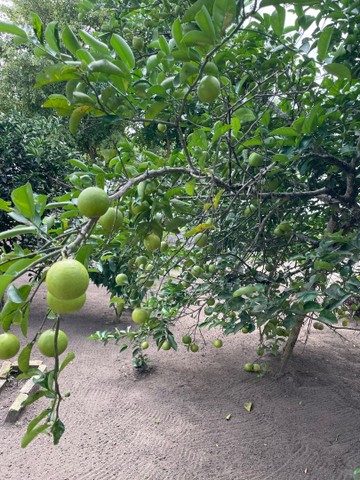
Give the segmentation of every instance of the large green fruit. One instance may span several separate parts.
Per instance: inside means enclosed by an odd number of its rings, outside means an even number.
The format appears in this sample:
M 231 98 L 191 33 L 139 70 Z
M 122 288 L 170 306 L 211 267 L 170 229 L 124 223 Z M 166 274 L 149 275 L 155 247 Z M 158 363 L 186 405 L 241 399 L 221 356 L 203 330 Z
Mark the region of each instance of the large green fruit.
M 161 242 L 161 238 L 160 240 L 159 236 L 154 233 L 151 233 L 145 237 L 143 242 L 146 249 L 150 251 L 154 251 L 160 248 Z
M 6 360 L 11 358 L 15 356 L 18 352 L 20 348 L 20 343 L 18 337 L 15 335 L 7 332 L 0 335 L 0 359 L 2 360 Z
M 78 297 L 74 299 L 68 300 L 61 300 L 55 297 L 49 292 L 47 292 L 47 302 L 50 309 L 54 312 L 60 314 L 64 314 L 73 312 L 81 309 L 85 303 L 86 299 L 86 293 L 85 293 Z
M 123 273 L 119 273 L 115 278 L 116 285 L 120 286 L 124 286 L 124 285 L 128 284 L 128 279 L 127 275 Z
M 106 213 L 99 218 L 98 222 L 102 227 L 102 228 L 108 232 L 117 231 L 121 225 L 123 220 L 122 214 L 121 214 L 120 210 L 113 207 L 109 207 Z
M 89 282 L 89 276 L 87 271 L 83 264 L 76 260 L 72 259 L 64 259 L 53 264 L 48 271 L 46 277 L 46 285 L 49 292 L 55 297 L 61 300 L 72 300 L 78 298 L 86 292 Z
M 169 342 L 168 341 L 164 341 L 161 346 L 162 349 L 166 351 L 170 350 L 171 348 L 171 346 Z
M 208 62 L 205 66 L 203 72 L 205 73 L 203 74 L 210 75 L 216 77 L 220 76 L 219 75 L 219 71 L 217 65 L 213 62 Z
M 260 167 L 263 165 L 264 161 L 263 156 L 255 152 L 252 152 L 249 157 L 248 162 L 250 166 L 255 167 Z
M 211 75 L 206 75 L 208 76 L 203 77 L 198 86 L 198 90 L 197 91 L 199 100 L 203 103 L 211 103 L 219 96 L 220 92 L 220 82 L 215 76 Z
M 48 357 L 55 357 L 55 330 L 45 330 L 40 336 L 38 340 L 38 348 L 40 352 L 44 355 Z M 66 350 L 68 343 L 68 339 L 66 334 L 61 330 L 58 331 L 57 346 L 57 352 L 59 356 Z
M 132 313 L 132 320 L 136 323 L 141 324 L 145 322 L 148 318 L 148 314 L 147 310 L 140 308 L 135 308 Z
M 206 234 L 204 233 L 197 233 L 199 234 L 195 235 L 194 240 L 195 245 L 196 245 L 199 247 L 204 247 L 206 246 L 208 242 L 208 238 Z
M 78 207 L 80 214 L 89 218 L 98 218 L 105 214 L 110 206 L 110 201 L 108 196 L 105 191 L 97 187 L 88 187 L 79 194 L 78 201 Z

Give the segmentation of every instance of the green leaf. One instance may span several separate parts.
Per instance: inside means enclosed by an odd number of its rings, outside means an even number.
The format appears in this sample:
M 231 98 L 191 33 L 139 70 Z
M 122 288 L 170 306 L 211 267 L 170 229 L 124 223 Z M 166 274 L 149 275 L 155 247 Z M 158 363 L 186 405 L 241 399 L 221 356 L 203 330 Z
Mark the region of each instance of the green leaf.
M 201 10 L 196 14 L 195 18 L 196 22 L 201 30 L 210 38 L 211 38 L 213 42 L 215 39 L 215 29 L 210 15 L 208 10 L 205 5 L 201 8 Z
M 276 6 L 276 8 L 273 12 L 271 16 L 271 26 L 275 34 L 279 37 L 282 35 L 284 29 L 286 13 L 285 8 L 280 6 Z
M 133 53 L 131 49 L 127 43 L 121 36 L 117 34 L 113 34 L 111 38 L 110 42 L 117 54 L 125 63 L 132 70 L 135 66 L 135 58 Z
M 176 18 L 172 26 L 172 35 L 177 47 L 180 48 L 181 48 L 181 43 L 183 36 L 183 32 L 181 23 L 179 19 L 177 18 Z
M 73 352 L 69 352 L 66 356 L 64 360 L 62 361 L 59 369 L 59 373 L 72 361 L 75 359 L 75 354 Z
M 336 316 L 332 311 L 325 309 L 323 309 L 319 314 L 318 320 L 324 323 L 329 325 L 336 324 L 338 321 Z
M 21 371 L 25 373 L 29 370 L 30 366 L 30 358 L 33 346 L 34 346 L 34 342 L 31 342 L 23 348 L 18 357 L 18 366 Z
M 45 424 L 38 427 L 34 428 L 30 431 L 26 433 L 25 434 L 22 438 L 21 442 L 21 446 L 22 448 L 26 448 L 32 440 L 33 441 L 36 437 L 36 436 L 43 432 L 49 428 L 49 424 Z
M 27 284 L 26 284 L 19 287 L 17 287 L 14 285 L 10 285 L 7 292 L 8 298 L 12 302 L 16 304 L 22 304 L 27 298 L 31 290 L 31 285 Z
M 10 22 L 0 21 L 0 33 L 7 33 L 19 36 L 27 39 L 28 38 L 26 32 L 22 29 L 17 26 L 13 23 Z
M 73 111 L 70 117 L 69 122 L 69 127 L 70 133 L 74 135 L 76 134 L 82 118 L 87 114 L 88 114 L 91 107 L 85 105 L 77 108 Z
M 212 11 L 212 14 L 216 35 L 219 36 L 224 33 L 234 20 L 236 16 L 236 9 L 237 9 L 235 0 L 215 0 Z
M 66 110 L 72 111 L 73 107 L 71 107 L 69 102 L 67 98 L 63 95 L 59 94 L 51 94 L 41 107 L 46 108 L 50 108 Z
M 298 132 L 293 128 L 289 127 L 280 127 L 270 132 L 269 135 L 277 135 L 289 137 L 296 136 L 298 136 Z
M 284 4 L 289 4 L 289 0 L 262 0 L 260 4 L 260 8 L 266 7 L 269 6 L 274 6 Z M 309 6 L 313 5 L 320 4 L 322 0 L 293 0 L 290 4 L 296 5 Z
M 184 234 L 184 238 L 188 238 L 198 233 L 200 233 L 207 230 L 215 229 L 215 227 L 213 224 L 203 223 L 194 227 Z
M 91 35 L 84 30 L 80 30 L 79 33 L 80 38 L 96 52 L 98 52 L 104 55 L 108 55 L 110 52 L 110 50 L 107 45 Z
M 168 106 L 168 103 L 166 102 L 153 102 L 149 107 L 146 112 L 145 118 L 150 119 L 155 119 L 160 112 L 166 107 Z
M 203 46 L 210 46 L 214 44 L 213 39 L 203 32 L 196 30 L 192 30 L 194 31 L 190 31 L 185 34 L 182 40 L 182 45 L 189 46 L 194 46 L 198 45 Z
M 191 5 L 191 6 L 184 14 L 182 21 L 184 23 L 190 22 L 194 20 L 196 15 L 201 9 L 204 5 L 207 7 L 208 11 L 211 11 L 213 7 L 214 1 L 215 0 L 197 0 L 196 2 Z
M 59 63 L 60 64 L 51 65 L 42 70 L 36 77 L 36 81 L 35 88 L 41 87 L 45 85 L 53 84 L 66 81 L 73 79 L 82 79 L 78 69 L 75 65 L 66 65 Z
M 43 43 L 44 34 L 43 30 L 43 26 L 42 22 L 40 18 L 36 13 L 32 13 L 31 15 L 32 19 L 32 24 L 34 31 L 35 34 L 40 43 Z
M 213 202 L 213 207 L 216 209 L 218 206 L 223 193 L 224 193 L 225 189 L 221 189 L 215 196 Z
M 65 427 L 63 423 L 60 419 L 57 419 L 54 424 L 51 430 L 53 435 L 53 441 L 54 445 L 57 445 L 59 442 L 61 437 L 65 431 Z
M 16 237 L 20 235 L 30 234 L 34 234 L 38 231 L 36 227 L 17 226 L 12 229 L 4 231 L 0 233 L 0 241 L 6 239 L 8 239 Z
M 2 298 L 4 294 L 6 289 L 13 279 L 13 277 L 12 275 L 4 274 L 0 276 L 0 299 Z
M 30 183 L 28 183 L 12 191 L 11 198 L 14 204 L 20 213 L 25 217 L 31 220 L 34 220 L 35 214 L 35 208 L 33 192 Z
M 256 117 L 254 113 L 251 109 L 245 107 L 241 107 L 234 111 L 233 116 L 239 119 L 241 123 L 244 123 L 253 121 L 257 118 Z
M 51 50 L 58 53 L 60 52 L 60 41 L 58 29 L 58 22 L 54 21 L 48 24 L 45 30 L 45 39 L 47 43 Z
M 22 407 L 25 407 L 33 403 L 39 399 L 40 398 L 44 397 L 44 396 L 49 394 L 49 391 L 45 390 L 40 390 L 33 395 L 29 397 L 25 400 L 22 403 Z
M 337 63 L 330 63 L 332 64 L 328 64 L 324 65 L 324 69 L 329 73 L 341 79 L 351 79 L 351 72 L 349 68 L 343 64 Z
M 27 337 L 28 327 L 29 318 L 30 308 L 30 304 L 27 304 L 23 310 L 22 318 L 21 321 L 20 325 L 21 331 L 24 337 Z
M 68 25 L 66 25 L 63 31 L 62 36 L 62 40 L 65 46 L 72 55 L 76 57 L 76 54 L 77 50 L 81 49 L 81 45 L 72 30 Z
M 50 414 L 51 410 L 49 409 L 45 409 L 36 417 L 29 423 L 26 432 L 28 433 L 32 430 L 33 430 L 36 425 L 44 418 Z
M 9 212 L 12 210 L 9 208 L 12 202 L 6 201 L 4 200 L 0 198 L 0 210 L 7 212 Z
M 88 66 L 89 70 L 93 72 L 105 73 L 106 74 L 111 75 L 115 75 L 123 77 L 127 77 L 127 72 L 125 72 L 116 65 L 108 60 L 106 59 L 100 59 L 102 60 L 98 60 L 91 62 Z
M 193 196 L 195 191 L 196 181 L 194 177 L 193 179 L 186 183 L 184 186 L 186 192 L 189 196 Z
M 322 61 L 326 58 L 330 43 L 333 32 L 333 28 L 330 27 L 326 27 L 321 33 L 319 37 L 317 46 L 318 50 L 318 61 Z

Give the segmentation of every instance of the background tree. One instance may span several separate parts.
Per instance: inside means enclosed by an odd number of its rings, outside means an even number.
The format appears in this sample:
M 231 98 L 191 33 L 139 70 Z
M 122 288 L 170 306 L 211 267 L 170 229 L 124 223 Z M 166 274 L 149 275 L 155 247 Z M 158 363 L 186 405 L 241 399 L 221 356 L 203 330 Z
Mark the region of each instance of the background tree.
M 112 146 L 101 150 L 101 163 L 72 161 L 77 170 L 72 176 L 73 189 L 56 202 L 35 196 L 29 183 L 12 192 L 12 205 L 2 201 L 2 208 L 23 224 L 2 236 L 6 238 L 20 233 L 37 236 L 37 248 L 3 256 L 1 290 L 8 288 L 8 299 L 1 314 L 3 330 L 18 322 L 25 333 L 32 296 L 45 276 L 45 270 L 53 261 L 59 277 L 47 274 L 48 305 L 60 315 L 80 306 L 84 292 L 74 301 L 60 287 L 71 255 L 80 261 L 75 267 L 84 286 L 84 264 L 96 282 L 107 286 L 119 316 L 125 304 L 133 309 L 132 319 L 141 326 L 134 330 L 95 333 L 93 337 L 104 341 L 125 339 L 133 346 L 134 366 L 146 365 L 146 338 L 152 337 L 160 349 L 179 348 L 171 329 L 179 316 L 190 313 L 195 322 L 182 340 L 190 352 L 198 351 L 199 328 L 218 328 L 225 334 L 258 332 L 260 356 L 266 351 L 284 354 L 280 373 L 284 373 L 302 325 L 333 329 L 356 328 L 358 305 L 354 300 L 360 285 L 358 278 L 359 240 L 358 168 L 360 155 L 358 98 L 359 94 L 359 15 L 354 1 L 295 1 L 286 9 L 279 0 L 252 2 L 202 0 L 177 6 L 174 2 L 109 2 L 100 5 L 112 17 L 97 31 L 64 27 L 59 38 L 55 24 L 44 25 L 34 16 L 33 34 L 12 24 L 2 24 L 0 29 L 34 45 L 55 62 L 37 75 L 37 87 L 55 85 L 59 93 L 50 95 L 44 106 L 68 118 L 72 135 L 89 119 L 100 130 L 113 126 Z M 57 444 L 64 427 L 58 416 L 62 398 L 57 378 L 62 368 L 55 347 L 55 368 L 44 377 L 42 394 L 53 397 L 51 408 L 39 417 L 40 426 L 28 428 L 24 445 L 43 430 L 51 431 Z M 15 288 L 11 283 L 29 269 L 37 271 L 33 284 Z M 28 358 L 36 338 L 20 352 L 20 368 L 29 376 Z M 99 1 L 81 2 L 81 12 L 100 7 Z M 53 225 L 40 219 L 55 207 Z M 55 339 L 59 335 L 60 317 L 55 316 Z M 74 357 L 69 353 L 64 365 Z

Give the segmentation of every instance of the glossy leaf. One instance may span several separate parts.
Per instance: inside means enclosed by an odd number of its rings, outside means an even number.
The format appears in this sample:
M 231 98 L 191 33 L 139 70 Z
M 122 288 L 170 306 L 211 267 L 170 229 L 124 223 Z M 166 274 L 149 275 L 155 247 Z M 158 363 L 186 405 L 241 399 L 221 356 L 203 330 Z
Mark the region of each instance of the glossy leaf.
M 30 220 L 34 220 L 35 214 L 35 208 L 33 192 L 30 183 L 28 183 L 14 190 L 11 195 L 11 198 L 15 206 L 22 215 Z
M 133 53 L 131 49 L 127 43 L 121 36 L 117 34 L 113 34 L 111 38 L 110 42 L 117 54 L 125 63 L 130 69 L 134 68 L 135 66 L 135 58 Z

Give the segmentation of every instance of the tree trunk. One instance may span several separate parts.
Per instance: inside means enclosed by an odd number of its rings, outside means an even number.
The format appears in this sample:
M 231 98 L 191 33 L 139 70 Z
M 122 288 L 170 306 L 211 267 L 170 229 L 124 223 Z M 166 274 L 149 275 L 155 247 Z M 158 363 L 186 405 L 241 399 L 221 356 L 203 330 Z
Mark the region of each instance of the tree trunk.
M 298 339 L 304 320 L 303 316 L 298 322 L 291 330 L 287 341 L 285 346 L 279 371 L 277 377 L 282 376 L 285 372 L 288 362 L 293 352 L 294 347 Z

